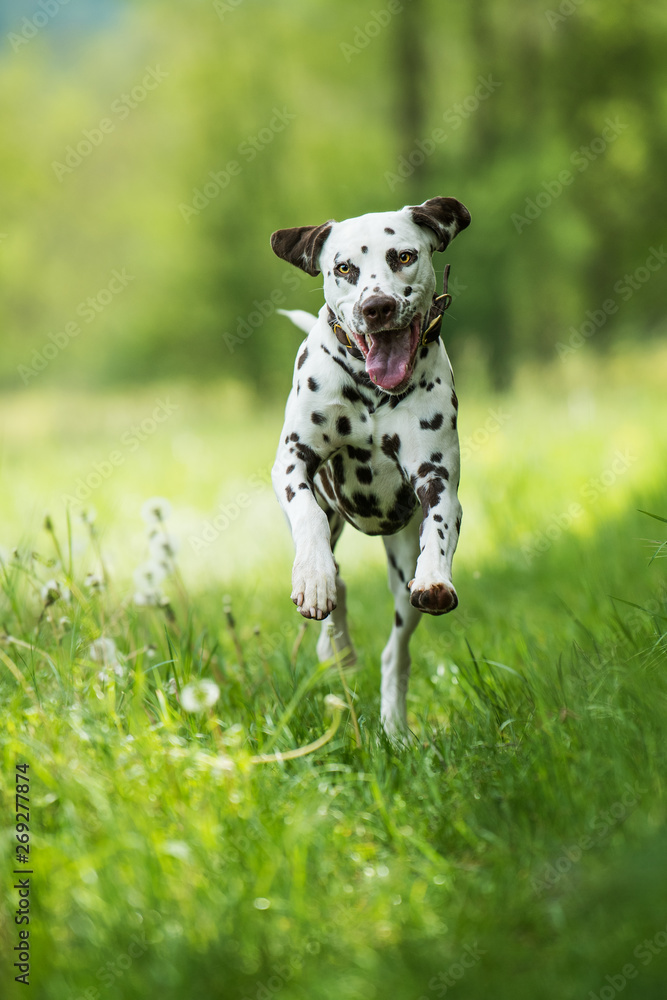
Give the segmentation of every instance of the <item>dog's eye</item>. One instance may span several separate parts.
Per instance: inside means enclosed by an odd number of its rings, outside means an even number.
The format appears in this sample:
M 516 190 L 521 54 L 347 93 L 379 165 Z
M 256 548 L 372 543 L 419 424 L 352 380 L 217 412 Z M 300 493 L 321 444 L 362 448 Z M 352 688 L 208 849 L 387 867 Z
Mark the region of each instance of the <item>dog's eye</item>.
M 399 254 L 399 259 L 400 263 L 405 264 L 409 263 L 414 259 L 414 255 L 412 251 L 404 251 Z
M 345 263 L 340 263 L 342 264 L 338 264 L 336 269 L 340 274 L 345 274 L 349 273 L 350 269 L 349 264 Z

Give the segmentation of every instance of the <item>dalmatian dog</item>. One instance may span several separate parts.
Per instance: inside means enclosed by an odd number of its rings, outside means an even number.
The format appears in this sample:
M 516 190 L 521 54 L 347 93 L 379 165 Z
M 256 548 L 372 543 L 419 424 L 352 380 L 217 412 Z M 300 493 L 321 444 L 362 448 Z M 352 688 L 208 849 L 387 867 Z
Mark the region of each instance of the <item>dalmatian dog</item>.
M 321 661 L 346 648 L 348 665 L 355 659 L 347 627 L 345 589 L 332 553 L 346 521 L 367 535 L 381 535 L 387 553 L 389 582 L 395 603 L 394 625 L 382 656 L 381 717 L 386 733 L 397 737 L 407 729 L 406 701 L 410 667 L 409 641 L 422 613 L 441 615 L 453 610 L 459 602 L 452 581 L 452 561 L 458 540 L 462 511 L 457 496 L 459 469 L 456 398 L 452 369 L 438 330 L 449 296 L 445 293 L 436 295 L 432 253 L 443 250 L 470 221 L 469 211 L 454 197 L 435 197 L 418 206 L 405 206 L 401 211 L 373 213 L 342 221 L 279 230 L 270 237 L 276 255 L 313 276 L 323 273 L 325 302 L 317 318 L 301 310 L 285 313 L 308 334 L 297 354 L 293 382 L 271 480 L 291 528 L 295 549 L 291 598 L 304 618 L 326 620 L 316 650 Z

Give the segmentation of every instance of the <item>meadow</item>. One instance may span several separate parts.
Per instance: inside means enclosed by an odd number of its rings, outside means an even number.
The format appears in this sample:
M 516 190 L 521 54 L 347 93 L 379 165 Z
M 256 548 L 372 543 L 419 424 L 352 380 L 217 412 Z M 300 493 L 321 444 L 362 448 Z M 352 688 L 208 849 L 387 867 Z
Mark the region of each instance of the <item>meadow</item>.
M 218 997 L 234 1000 L 337 1000 L 466 998 L 664 998 L 667 971 L 665 742 L 667 675 L 664 539 L 667 495 L 666 349 L 650 343 L 641 350 L 620 346 L 595 359 L 587 346 L 561 361 L 520 366 L 510 390 L 495 392 L 470 360 L 458 373 L 464 521 L 453 573 L 461 605 L 451 617 L 424 620 L 413 641 L 409 746 L 390 742 L 379 729 L 379 661 L 392 616 L 381 543 L 346 530 L 338 549 L 360 661 L 353 671 L 315 661 L 315 623 L 304 627 L 289 600 L 291 541 L 267 479 L 281 423 L 281 405 L 240 383 L 221 381 L 67 393 L 37 384 L 0 401 L 2 427 L 0 709 L 3 898 L 1 994 L 51 1000 Z M 15 788 L 29 786 L 30 924 L 17 925 Z M 13 981 L 20 927 L 30 930 L 30 990 Z

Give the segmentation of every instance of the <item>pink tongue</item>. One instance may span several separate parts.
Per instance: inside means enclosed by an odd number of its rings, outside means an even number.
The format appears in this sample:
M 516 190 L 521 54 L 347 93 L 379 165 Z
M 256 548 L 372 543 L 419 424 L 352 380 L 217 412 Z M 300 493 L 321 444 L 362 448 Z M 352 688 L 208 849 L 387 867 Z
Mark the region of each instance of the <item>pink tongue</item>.
M 405 378 L 408 373 L 411 357 L 411 327 L 395 332 L 372 334 L 372 345 L 366 359 L 366 371 L 373 382 L 383 388 L 392 389 L 399 385 Z

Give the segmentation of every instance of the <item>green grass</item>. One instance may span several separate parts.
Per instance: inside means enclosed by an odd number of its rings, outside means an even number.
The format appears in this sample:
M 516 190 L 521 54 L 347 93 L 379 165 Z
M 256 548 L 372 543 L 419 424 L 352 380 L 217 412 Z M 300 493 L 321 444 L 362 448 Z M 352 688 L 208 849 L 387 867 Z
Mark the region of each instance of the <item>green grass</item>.
M 339 669 L 316 664 L 314 625 L 304 632 L 289 600 L 290 545 L 286 526 L 264 480 L 280 425 L 280 408 L 260 404 L 238 388 L 166 387 L 180 409 L 123 460 L 90 498 L 98 512 L 93 532 L 73 514 L 69 530 L 61 497 L 115 448 L 132 421 L 144 419 L 160 392 L 96 399 L 35 393 L 6 400 L 3 475 L 4 560 L 0 655 L 3 914 L 1 994 L 61 1000 L 196 996 L 298 1000 L 464 997 L 609 997 L 612 989 L 626 997 L 663 998 L 667 972 L 665 745 L 667 694 L 664 563 L 651 557 L 665 537 L 664 525 L 637 510 L 666 514 L 665 352 L 636 358 L 621 354 L 595 366 L 583 354 L 566 365 L 522 372 L 511 395 L 497 398 L 460 376 L 461 438 L 468 441 L 461 492 L 465 522 L 454 571 L 461 607 L 448 619 L 426 619 L 415 637 L 409 713 L 414 739 L 409 748 L 392 745 L 378 732 L 379 660 L 391 615 L 380 544 L 349 533 L 340 549 L 360 667 L 346 674 L 354 705 L 327 744 L 292 761 L 252 762 L 254 756 L 306 748 L 331 726 L 325 696 L 347 697 Z M 31 788 L 31 993 L 12 982 L 18 895 L 13 887 L 15 763 L 28 762 Z M 183 538 L 178 571 L 165 582 L 168 606 L 135 606 L 131 574 L 148 552 L 139 507 L 154 494 L 169 496 L 172 530 Z M 185 712 L 179 691 L 201 676 L 219 684 L 219 700 L 202 714 Z M 101 680 L 89 647 L 100 636 L 114 639 L 123 671 Z M 203 549 L 189 543 L 220 508 L 237 502 L 238 514 Z M 46 606 L 39 589 L 54 577 L 72 593 Z M 100 570 L 100 555 L 109 583 L 99 595 L 85 586 L 86 572 Z M 483 432 L 490 409 L 503 413 L 499 429 Z M 40 529 L 47 510 L 55 530 Z

